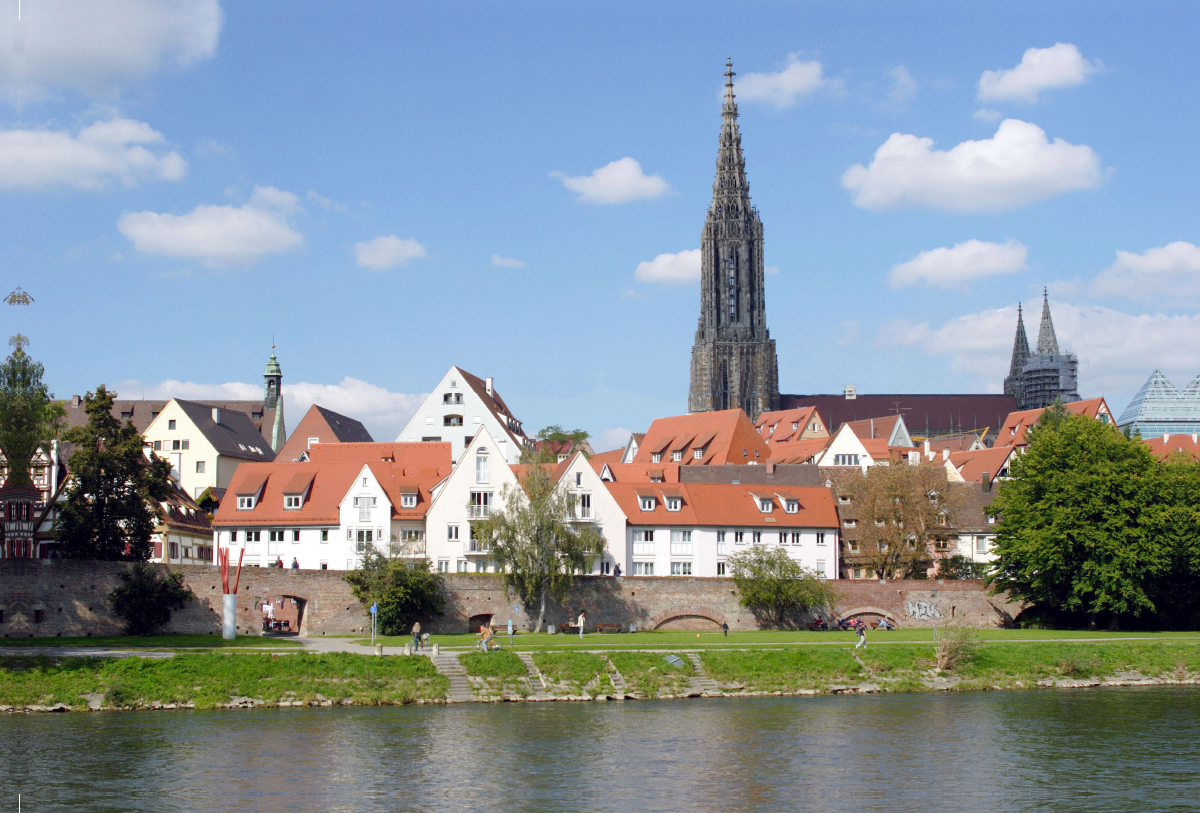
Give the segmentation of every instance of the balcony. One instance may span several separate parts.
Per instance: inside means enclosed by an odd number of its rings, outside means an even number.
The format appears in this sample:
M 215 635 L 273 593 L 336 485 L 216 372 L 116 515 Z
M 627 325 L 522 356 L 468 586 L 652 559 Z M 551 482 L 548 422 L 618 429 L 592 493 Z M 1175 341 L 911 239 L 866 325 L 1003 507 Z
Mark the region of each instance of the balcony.
M 484 540 L 469 540 L 464 543 L 464 553 L 468 555 L 488 555 L 491 551 L 491 543 Z
M 491 516 L 491 505 L 468 505 L 468 517 L 471 519 L 483 519 Z

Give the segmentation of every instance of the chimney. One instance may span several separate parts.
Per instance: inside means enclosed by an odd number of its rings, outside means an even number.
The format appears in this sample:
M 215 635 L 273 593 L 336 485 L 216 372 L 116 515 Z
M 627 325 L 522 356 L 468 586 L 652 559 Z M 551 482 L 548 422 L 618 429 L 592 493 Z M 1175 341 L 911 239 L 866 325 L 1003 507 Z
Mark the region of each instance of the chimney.
M 494 393 L 493 388 L 493 378 L 489 376 L 485 378 L 485 388 L 486 392 L 489 397 L 493 396 Z
M 929 440 L 925 439 L 923 443 L 923 451 L 926 459 L 932 461 L 933 456 L 931 450 Z
M 1169 441 L 1170 435 L 1171 434 L 1168 433 L 1164 434 L 1163 439 L 1164 447 Z
M 844 395 L 846 400 L 856 400 L 856 385 L 850 385 L 846 385 Z
M 992 484 L 991 476 L 989 472 L 984 471 L 981 476 L 982 490 L 985 493 L 990 493 Z
M 221 416 L 219 408 L 215 407 L 211 409 L 211 416 L 214 423 L 219 425 Z
M 1198 438 L 1197 433 L 1192 433 L 1192 441 L 1194 445 L 1198 442 Z
M 873 417 L 870 421 L 870 436 L 873 440 L 875 437 L 875 430 Z
M 948 461 L 950 454 L 950 449 L 947 447 L 942 449 L 942 458 L 943 462 Z
M 72 407 L 79 407 L 81 404 L 82 398 L 78 395 L 73 395 L 71 401 Z
M 768 459 L 766 463 L 766 475 L 771 478 L 775 473 L 775 463 L 773 459 Z

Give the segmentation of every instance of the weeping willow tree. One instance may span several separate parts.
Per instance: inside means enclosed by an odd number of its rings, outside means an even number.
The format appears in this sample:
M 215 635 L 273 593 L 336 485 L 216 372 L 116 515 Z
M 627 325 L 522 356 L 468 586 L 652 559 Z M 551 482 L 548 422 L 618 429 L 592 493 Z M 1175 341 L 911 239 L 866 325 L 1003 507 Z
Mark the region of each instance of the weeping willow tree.
M 58 435 L 65 419 L 65 410 L 61 403 L 55 402 L 43 379 L 44 367 L 24 352 L 29 340 L 18 334 L 8 342 L 14 349 L 0 367 L 0 450 L 4 454 L 7 471 L 7 484 L 11 486 L 32 486 L 31 463 L 39 451 L 49 452 L 49 446 Z
M 472 528 L 475 538 L 490 544 L 491 555 L 501 573 L 506 587 L 517 595 L 527 607 L 538 606 L 537 631 L 542 628 L 548 597 L 561 602 L 568 595 L 576 573 L 590 573 L 595 557 L 603 551 L 603 537 L 591 523 L 582 523 L 575 520 L 576 498 L 563 484 L 551 478 L 548 465 L 530 465 L 521 473 L 519 486 L 508 485 L 502 490 L 503 507 Z

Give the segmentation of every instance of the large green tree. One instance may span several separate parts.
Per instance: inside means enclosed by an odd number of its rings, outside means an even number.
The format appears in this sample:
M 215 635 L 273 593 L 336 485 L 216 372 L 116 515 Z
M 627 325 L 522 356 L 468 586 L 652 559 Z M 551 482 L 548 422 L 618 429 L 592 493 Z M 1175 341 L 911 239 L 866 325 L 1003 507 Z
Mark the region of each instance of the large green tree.
M 1169 572 L 1172 562 L 1171 538 L 1163 533 L 1174 527 L 1183 537 L 1195 532 L 1196 518 L 1190 511 L 1185 524 L 1171 504 L 1170 491 L 1150 450 L 1139 439 L 1126 437 L 1113 426 L 1085 416 L 1070 415 L 1060 404 L 1046 410 L 1028 436 L 1028 448 L 1012 465 L 1011 478 L 1001 483 L 990 511 L 1000 517 L 996 538 L 996 560 L 988 581 L 989 585 L 1057 612 L 1085 614 L 1094 626 L 1098 615 L 1109 612 L 1113 626 L 1120 614 L 1140 615 L 1154 612 L 1159 579 Z
M 603 552 L 603 537 L 592 524 L 575 520 L 575 497 L 563 484 L 551 479 L 548 465 L 529 465 L 523 469 L 519 486 L 506 485 L 502 493 L 504 508 L 495 511 L 483 521 L 473 525 L 472 532 L 476 538 L 491 546 L 491 555 L 501 573 L 506 587 L 516 593 L 526 606 L 538 605 L 537 631 L 542 627 L 548 597 L 560 602 L 567 597 L 576 572 L 590 572 L 596 556 Z
M 145 442 L 131 421 L 123 424 L 111 414 L 114 396 L 102 385 L 93 393 L 87 393 L 84 405 L 88 418 L 88 424 L 66 431 L 63 439 L 74 446 L 68 465 L 70 473 L 65 500 L 59 507 L 56 537 L 68 558 L 147 561 L 151 553 L 151 536 L 160 512 L 159 503 L 171 494 L 170 463 L 145 451 Z
M 43 381 L 44 367 L 25 352 L 28 340 L 18 334 L 9 341 L 14 350 L 0 367 L 0 450 L 4 453 L 7 470 L 7 483 L 14 486 L 31 486 L 30 465 L 38 450 L 48 450 L 50 443 L 59 435 L 66 410 L 55 400 Z
M 745 551 L 728 556 L 729 573 L 738 589 L 739 603 L 776 627 L 782 627 L 802 613 L 815 609 L 827 612 L 837 600 L 838 594 L 829 583 L 791 558 L 783 548 L 755 545 Z
M 344 578 L 364 607 L 370 607 L 373 602 L 378 604 L 377 625 L 383 635 L 401 635 L 407 633 L 414 622 L 442 614 L 445 603 L 442 575 L 433 571 L 430 560 L 424 558 L 409 560 L 394 554 L 394 549 L 386 555 L 371 547 L 364 554 L 359 568 L 346 574 Z

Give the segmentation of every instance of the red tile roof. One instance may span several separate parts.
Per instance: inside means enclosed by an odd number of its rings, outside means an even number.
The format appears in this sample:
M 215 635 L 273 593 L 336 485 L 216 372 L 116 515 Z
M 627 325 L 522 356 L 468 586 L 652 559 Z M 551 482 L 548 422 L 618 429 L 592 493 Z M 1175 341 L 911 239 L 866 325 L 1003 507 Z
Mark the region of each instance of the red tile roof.
M 309 448 L 309 438 L 315 438 L 324 443 L 373 442 L 371 436 L 361 422 L 314 404 L 303 417 L 277 455 L 277 459 L 287 462 L 297 461 L 303 451 Z
M 880 438 L 889 440 L 898 420 L 898 415 L 869 418 L 848 422 L 851 431 L 861 440 Z
M 948 459 L 963 479 L 967 482 L 982 482 L 982 476 L 984 472 L 988 473 L 992 479 L 996 478 L 1002 470 L 1007 469 L 1009 463 L 1009 459 L 1015 451 L 1015 447 L 1009 446 L 999 446 L 991 448 L 973 451 L 959 452 L 952 452 Z M 941 454 L 934 457 L 934 462 L 941 460 Z
M 776 464 L 798 464 L 807 462 L 822 452 L 832 440 L 831 436 L 804 440 L 792 441 L 784 443 L 770 443 L 772 459 Z
M 1172 435 L 1142 440 L 1147 445 L 1158 460 L 1165 461 L 1173 454 L 1180 452 L 1190 455 L 1194 460 L 1200 461 L 1200 444 L 1196 435 L 1186 434 Z
M 1009 413 L 1005 420 L 995 441 L 995 446 L 1027 446 L 1026 434 L 1035 424 L 1045 410 L 1044 408 Z M 1103 397 L 1063 404 L 1067 411 L 1073 414 L 1096 418 L 1102 414 L 1108 416 L 1108 421 L 1112 419 Z
M 653 422 L 637 452 L 633 462 L 646 464 L 653 463 L 652 454 L 663 453 L 663 462 L 670 462 L 669 451 L 683 450 L 681 463 L 687 465 L 764 463 L 771 456 L 768 448 L 745 414 L 739 409 L 659 418 Z M 700 460 L 694 458 L 694 449 L 702 447 L 691 444 L 699 435 L 701 439 L 712 434 Z
M 613 477 L 615 482 L 627 482 L 650 483 L 657 473 L 666 483 L 675 483 L 680 481 L 679 472 L 680 464 L 665 463 L 653 464 L 628 463 L 630 464 L 597 462 L 594 456 L 590 462 L 598 474 L 602 473 L 606 465 Z

